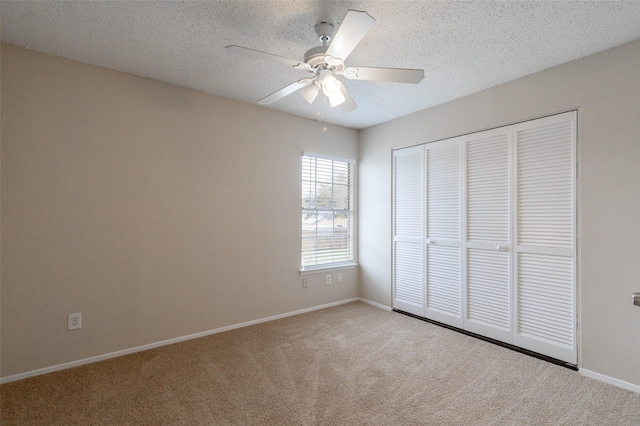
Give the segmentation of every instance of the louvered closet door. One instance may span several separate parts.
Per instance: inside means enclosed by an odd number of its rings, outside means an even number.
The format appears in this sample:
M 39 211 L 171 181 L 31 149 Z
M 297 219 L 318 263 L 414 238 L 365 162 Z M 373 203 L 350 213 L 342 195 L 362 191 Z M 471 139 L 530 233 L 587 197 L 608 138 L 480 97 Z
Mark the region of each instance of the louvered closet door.
M 426 153 L 426 302 L 425 317 L 457 327 L 463 326 L 461 276 L 461 191 L 461 155 L 462 137 L 428 144 L 425 147 Z
M 576 113 L 572 112 L 514 126 L 516 154 L 516 175 L 517 199 L 515 214 L 517 240 L 515 261 L 516 275 L 516 324 L 515 344 L 524 348 L 539 352 L 573 364 L 577 364 L 575 298 L 575 155 Z
M 393 260 L 393 308 L 424 317 L 424 192 L 424 150 L 423 146 L 394 151 L 394 203 L 393 207 L 394 225 Z
M 466 282 L 465 319 L 464 329 L 504 342 L 512 343 L 511 311 L 510 222 L 510 127 L 482 132 L 467 136 L 464 143 L 465 153 L 465 217 L 464 232 L 466 236 L 464 247 L 465 256 L 464 261 Z

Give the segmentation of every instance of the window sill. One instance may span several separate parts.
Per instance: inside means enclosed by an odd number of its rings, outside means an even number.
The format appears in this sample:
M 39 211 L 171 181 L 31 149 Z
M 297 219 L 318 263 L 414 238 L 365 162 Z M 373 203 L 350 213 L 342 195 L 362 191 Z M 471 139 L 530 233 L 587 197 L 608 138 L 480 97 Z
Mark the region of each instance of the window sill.
M 351 263 L 347 263 L 335 265 L 320 266 L 316 267 L 299 270 L 300 275 L 308 275 L 318 273 L 322 273 L 327 271 L 336 270 L 345 270 L 354 268 L 359 265 L 355 262 Z

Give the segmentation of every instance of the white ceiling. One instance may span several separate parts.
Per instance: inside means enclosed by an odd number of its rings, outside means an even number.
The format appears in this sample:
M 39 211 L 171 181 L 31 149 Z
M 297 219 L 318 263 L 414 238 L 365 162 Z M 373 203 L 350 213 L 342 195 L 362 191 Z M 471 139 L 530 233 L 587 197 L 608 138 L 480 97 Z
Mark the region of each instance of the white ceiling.
M 557 65 L 640 38 L 640 1 L 379 1 L 220 0 L 214 1 L 114 1 L 44 2 L 3 0 L 0 4 L 2 42 L 105 67 L 252 104 L 269 94 L 305 76 L 304 72 L 279 64 L 228 54 L 223 48 L 232 43 L 301 61 L 306 50 L 319 44 L 313 26 L 320 21 L 334 22 L 336 29 L 348 9 L 364 10 L 376 19 L 376 23 L 346 61 L 349 66 L 420 68 L 425 69 L 425 78 L 419 85 L 347 80 L 345 84 L 359 108 L 348 113 L 328 108 L 324 111 L 320 98 L 311 106 L 297 93 L 272 104 L 269 108 L 305 117 L 325 119 L 329 123 L 360 129 L 439 104 Z

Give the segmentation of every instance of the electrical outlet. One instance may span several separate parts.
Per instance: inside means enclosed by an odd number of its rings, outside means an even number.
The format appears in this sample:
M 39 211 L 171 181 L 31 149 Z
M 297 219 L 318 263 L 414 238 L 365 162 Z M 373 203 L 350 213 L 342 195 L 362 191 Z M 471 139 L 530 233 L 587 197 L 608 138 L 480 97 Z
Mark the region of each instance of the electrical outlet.
M 342 273 L 337 273 L 337 283 L 342 283 L 343 281 L 343 277 Z
M 307 288 L 308 286 L 307 278 L 303 278 L 302 280 L 302 284 L 303 288 Z
M 68 317 L 68 330 L 71 330 L 80 329 L 82 325 L 82 322 L 81 313 L 75 313 L 73 314 L 69 314 Z
M 325 278 L 325 283 L 326 285 L 330 285 L 332 281 L 331 274 L 327 274 Z

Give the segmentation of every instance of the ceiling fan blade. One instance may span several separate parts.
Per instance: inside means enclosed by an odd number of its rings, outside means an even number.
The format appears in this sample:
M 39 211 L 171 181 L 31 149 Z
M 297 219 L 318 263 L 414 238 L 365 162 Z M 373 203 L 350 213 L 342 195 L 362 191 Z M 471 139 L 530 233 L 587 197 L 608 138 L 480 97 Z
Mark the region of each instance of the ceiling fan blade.
M 343 83 L 339 81 L 340 90 L 345 98 L 345 101 L 339 105 L 339 108 L 344 112 L 349 112 L 355 110 L 357 107 L 356 103 L 353 100 Z
M 314 80 L 308 79 L 302 79 L 287 86 L 277 91 L 258 101 L 258 104 L 263 105 L 271 104 L 306 86 L 310 84 Z
M 326 52 L 325 56 L 329 57 L 336 61 L 335 65 L 340 62 L 344 62 L 349 55 L 363 38 L 375 22 L 375 19 L 363 11 L 349 10 L 333 38 Z
M 396 82 L 417 84 L 424 79 L 424 70 L 420 69 L 383 68 L 361 67 L 347 67 L 342 73 L 347 79 L 362 80 L 377 81 Z
M 269 53 L 235 45 L 231 45 L 224 48 L 229 53 L 236 54 L 242 56 L 269 61 L 282 63 L 291 67 L 295 67 L 301 64 L 301 62 Z

